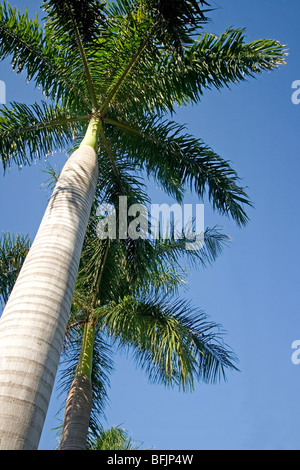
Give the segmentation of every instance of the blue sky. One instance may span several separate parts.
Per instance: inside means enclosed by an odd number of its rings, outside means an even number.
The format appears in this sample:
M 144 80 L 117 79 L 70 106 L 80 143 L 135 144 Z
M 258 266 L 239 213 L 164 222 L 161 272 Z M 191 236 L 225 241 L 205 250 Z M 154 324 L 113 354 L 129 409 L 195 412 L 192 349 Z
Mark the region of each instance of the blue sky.
M 300 253 L 298 242 L 300 229 L 299 216 L 300 187 L 299 182 L 299 138 L 300 106 L 292 103 L 292 82 L 300 79 L 299 25 L 300 5 L 299 0 L 254 0 L 250 2 L 235 0 L 220 0 L 212 4 L 217 8 L 211 15 L 211 22 L 206 28 L 208 32 L 222 33 L 229 26 L 244 27 L 249 41 L 261 38 L 277 39 L 289 49 L 286 67 L 221 91 L 208 91 L 199 105 L 179 110 L 176 120 L 187 124 L 189 132 L 202 139 L 224 158 L 230 161 L 242 179 L 256 208 L 249 210 L 250 222 L 246 228 L 238 229 L 232 221 L 212 212 L 209 204 L 205 204 L 205 225 L 221 225 L 224 232 L 232 237 L 232 242 L 211 268 L 191 271 L 188 295 L 193 304 L 205 310 L 212 320 L 221 324 L 226 331 L 226 341 L 238 356 L 241 373 L 228 373 L 228 381 L 212 386 L 197 384 L 193 393 L 185 394 L 148 383 L 146 375 L 136 369 L 133 362 L 124 356 L 117 356 L 116 370 L 111 379 L 110 404 L 106 411 L 107 426 L 122 424 L 135 439 L 144 442 L 143 447 L 159 449 L 269 449 L 300 449 L 299 412 L 300 366 L 292 363 L 292 342 L 300 339 L 299 277 Z M 41 185 L 45 179 L 45 162 L 41 162 L 30 168 L 12 169 L 0 180 L 0 230 L 35 235 L 47 203 L 47 196 Z M 16 76 L 10 70 L 9 61 L 0 62 L 0 80 L 5 80 L 7 101 L 31 102 L 41 96 L 26 83 L 24 75 Z M 57 391 L 54 389 L 39 449 L 54 449 L 56 432 L 51 430 L 59 424 L 55 417 L 58 408 Z M 23 11 L 26 5 L 32 15 L 38 10 L 39 1 L 11 1 Z M 49 160 L 54 167 L 65 160 L 64 155 L 55 155 Z M 155 188 L 151 187 L 153 200 L 158 197 Z M 189 195 L 189 201 L 198 202 L 195 197 Z

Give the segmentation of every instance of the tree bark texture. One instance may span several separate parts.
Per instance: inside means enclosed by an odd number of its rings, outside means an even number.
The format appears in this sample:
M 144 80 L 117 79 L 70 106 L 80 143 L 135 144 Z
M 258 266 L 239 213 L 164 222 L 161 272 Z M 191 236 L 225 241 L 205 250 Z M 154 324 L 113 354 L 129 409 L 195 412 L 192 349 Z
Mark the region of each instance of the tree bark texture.
M 89 146 L 83 145 L 66 162 L 49 203 L 37 234 L 0 320 L 0 450 L 37 450 L 57 370 L 70 311 L 83 242 L 97 183 L 98 167 L 96 152 Z
M 67 400 L 65 410 L 63 430 L 60 446 L 60 450 L 86 450 L 87 444 L 87 437 L 91 413 L 92 403 L 92 384 L 90 379 L 81 375 L 75 377 L 70 389 Z

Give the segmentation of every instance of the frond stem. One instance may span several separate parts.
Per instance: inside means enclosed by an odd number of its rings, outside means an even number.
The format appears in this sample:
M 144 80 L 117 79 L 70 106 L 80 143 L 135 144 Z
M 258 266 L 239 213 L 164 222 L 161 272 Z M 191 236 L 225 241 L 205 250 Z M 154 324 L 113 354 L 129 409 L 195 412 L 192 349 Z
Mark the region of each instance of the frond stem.
M 144 138 L 157 144 L 161 144 L 158 139 L 156 139 L 150 135 L 147 134 L 126 124 L 120 122 L 109 118 L 103 117 L 103 121 L 120 129 L 127 131 L 140 137 Z
M 38 130 L 48 128 L 48 127 L 59 126 L 69 123 L 73 123 L 77 122 L 88 121 L 90 117 L 86 116 L 81 116 L 77 117 L 73 117 L 49 121 L 44 123 L 40 123 L 29 127 L 24 127 L 20 129 L 21 133 L 33 130 Z

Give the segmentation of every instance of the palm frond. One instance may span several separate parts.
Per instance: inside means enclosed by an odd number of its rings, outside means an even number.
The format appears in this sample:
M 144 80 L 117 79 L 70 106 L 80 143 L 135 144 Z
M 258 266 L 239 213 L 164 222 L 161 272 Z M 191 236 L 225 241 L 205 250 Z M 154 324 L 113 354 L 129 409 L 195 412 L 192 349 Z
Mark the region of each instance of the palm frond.
M 135 81 L 136 74 L 141 75 L 146 68 L 150 66 L 152 61 L 154 62 L 159 53 L 152 46 L 152 42 L 153 22 L 143 7 L 135 2 L 126 1 L 126 2 L 109 3 L 108 8 L 110 14 L 107 20 L 107 29 L 99 40 L 90 46 L 88 52 L 92 78 L 99 97 L 99 103 L 102 116 L 114 102 L 120 103 L 124 101 L 123 93 L 124 83 Z
M 204 34 L 196 41 L 180 56 L 173 55 L 172 59 L 167 64 L 165 70 L 166 75 L 165 79 L 170 82 L 176 80 L 178 95 L 186 95 L 185 102 L 188 103 L 187 98 L 194 102 L 198 102 L 205 89 L 213 87 L 218 89 L 245 80 L 249 77 L 253 78 L 264 71 L 273 70 L 285 64 L 286 50 L 278 41 L 262 39 L 246 43 L 244 30 L 229 28 L 222 34 L 218 36 L 213 34 Z
M 194 30 L 207 21 L 203 10 L 199 5 L 207 5 L 206 2 L 179 0 L 171 1 L 147 0 L 139 1 L 125 1 L 111 2 L 108 6 L 109 17 L 108 22 L 108 27 L 98 48 L 93 52 L 97 56 L 98 68 L 98 77 L 95 76 L 95 83 L 102 83 L 102 87 L 97 86 L 101 96 L 106 96 L 101 107 L 102 116 L 116 94 L 116 105 L 124 108 L 124 104 L 131 103 L 131 111 L 137 102 L 147 108 L 151 107 L 156 100 L 156 95 L 161 96 L 163 89 L 159 87 L 159 80 L 155 80 L 164 58 L 169 56 L 174 44 L 176 50 L 181 49 L 183 44 L 192 42 L 191 35 Z M 101 69 L 106 70 L 106 75 L 99 80 Z M 104 42 L 110 46 L 103 48 Z M 152 87 L 154 82 L 157 88 Z M 142 83 L 148 83 L 144 87 Z
M 164 44 L 173 44 L 177 48 L 191 42 L 191 36 L 195 31 L 200 29 L 208 20 L 205 14 L 206 14 L 208 10 L 202 7 L 208 6 L 207 2 L 203 0 L 198 1 L 196 0 L 189 1 L 185 0 L 145 0 L 145 4 L 149 8 L 150 14 L 155 24 L 159 25 L 159 30 L 158 39 Z
M 12 102 L 9 107 L 4 105 L 0 111 L 0 156 L 4 169 L 13 162 L 20 166 L 32 163 L 37 159 L 45 158 L 54 151 L 59 151 L 64 149 L 71 142 L 75 134 L 81 130 L 80 126 L 80 122 L 89 119 L 85 116 L 72 117 L 65 108 L 57 106 L 52 106 L 45 102 L 37 103 L 30 105 Z
M 194 268 L 198 268 L 199 266 L 206 267 L 213 263 L 223 251 L 224 247 L 229 245 L 228 244 L 230 237 L 222 233 L 222 232 L 219 226 L 205 228 L 201 238 L 201 243 L 195 245 L 195 249 L 189 250 L 187 248 L 187 244 L 190 240 L 183 233 L 181 238 L 160 239 L 154 240 L 151 245 L 153 258 L 160 258 L 171 265 L 178 266 L 182 265 L 184 259 Z
M 99 434 L 95 437 L 90 437 L 87 450 L 105 450 L 137 450 L 141 447 L 142 443 L 134 441 L 127 431 L 120 426 L 114 426 L 106 430 L 102 428 Z
M 45 21 L 52 31 L 53 37 L 59 41 L 68 39 L 70 41 L 76 43 L 76 29 L 77 29 L 85 46 L 87 46 L 99 36 L 101 31 L 106 24 L 107 13 L 106 8 L 106 1 L 100 0 L 47 0 L 43 2 L 43 9 L 46 13 Z
M 152 44 L 147 47 L 147 55 L 142 57 L 131 73 L 130 78 L 120 88 L 113 108 L 122 110 L 124 117 L 143 108 L 145 113 L 176 113 L 176 107 L 200 102 L 203 92 L 213 87 L 218 89 L 256 76 L 264 71 L 273 70 L 284 64 L 287 53 L 285 47 L 275 40 L 262 39 L 246 43 L 244 29 L 236 29 L 230 28 L 219 36 L 211 34 L 203 34 L 189 46 L 180 51 L 162 50 Z
M 0 303 L 4 306 L 8 300 L 22 266 L 30 248 L 31 244 L 29 236 L 15 235 L 8 233 L 2 233 L 0 239 Z
M 58 101 L 63 100 L 68 102 L 69 106 L 73 105 L 86 107 L 87 99 L 83 91 L 80 87 L 80 80 L 75 80 L 74 71 L 74 64 L 70 64 L 69 68 L 65 65 L 70 62 L 70 58 L 63 49 L 59 48 L 49 35 L 49 31 L 37 19 L 29 19 L 27 11 L 22 15 L 17 8 L 13 8 L 4 0 L 0 8 L 0 59 L 2 60 L 9 57 L 14 71 L 20 73 L 25 69 L 28 81 L 34 80 L 36 84 L 44 94 L 54 100 Z M 73 74 L 69 73 L 71 68 L 73 69 Z
M 202 200 L 206 192 L 214 209 L 223 215 L 230 215 L 240 227 L 249 221 L 243 205 L 252 206 L 244 188 L 238 185 L 239 178 L 228 162 L 223 159 L 201 141 L 185 132 L 185 127 L 174 122 L 150 117 L 140 117 L 137 123 L 129 124 L 123 124 L 116 120 L 106 119 L 108 125 L 106 130 L 110 137 L 110 142 L 116 142 L 114 150 L 126 154 L 128 159 L 161 182 L 164 189 L 181 202 L 183 195 L 183 188 L 188 188 L 196 193 Z M 160 165 L 156 165 L 159 158 Z
M 218 227 L 208 228 L 203 232 L 203 241 L 192 250 L 186 248 L 187 240 L 183 235 L 181 239 L 166 239 L 158 238 L 154 240 L 142 238 L 132 239 L 128 237 L 124 240 L 115 239 L 109 241 L 110 245 L 106 255 L 108 240 L 101 240 L 97 238 L 95 225 L 87 234 L 81 260 L 74 297 L 74 301 L 80 308 L 84 308 L 88 311 L 90 307 L 90 299 L 95 291 L 97 280 L 97 274 L 103 269 L 100 289 L 96 297 L 98 303 L 104 304 L 130 293 L 134 295 L 142 295 L 150 292 L 156 294 L 164 292 L 165 294 L 172 295 L 178 293 L 180 288 L 186 288 L 187 282 L 188 268 L 194 268 L 205 267 L 212 264 L 222 252 L 224 247 L 228 244 L 229 237 L 223 234 Z
M 52 194 L 53 191 L 58 181 L 61 171 L 59 168 L 57 172 L 48 161 L 45 170 L 41 171 L 47 175 L 48 175 L 48 179 L 43 183 L 42 184 L 46 191 Z
M 127 296 L 116 303 L 112 302 L 108 306 L 97 309 L 95 313 L 102 325 L 121 347 L 132 351 L 136 363 L 145 370 L 151 382 L 160 383 L 173 386 L 177 385 L 184 390 L 193 389 L 195 379 L 207 383 L 215 383 L 219 380 L 227 378 L 225 374 L 226 369 L 236 370 L 236 357 L 223 342 L 219 326 L 209 321 L 204 313 L 191 307 L 189 303 L 181 300 L 171 302 L 165 298 L 145 299 L 135 299 Z

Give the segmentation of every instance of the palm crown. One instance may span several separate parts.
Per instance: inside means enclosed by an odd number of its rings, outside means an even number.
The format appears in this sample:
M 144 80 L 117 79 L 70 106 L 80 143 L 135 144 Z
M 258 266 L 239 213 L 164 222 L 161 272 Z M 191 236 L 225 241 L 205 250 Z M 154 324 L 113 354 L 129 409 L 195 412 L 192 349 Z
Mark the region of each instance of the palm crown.
M 199 309 L 191 306 L 190 302 L 179 300 L 175 295 L 180 286 L 184 285 L 185 279 L 179 260 L 185 251 L 182 244 L 175 241 L 160 240 L 153 243 L 144 239 L 141 247 L 137 240 L 118 241 L 100 241 L 88 231 L 73 301 L 73 306 L 66 337 L 66 347 L 63 356 L 63 362 L 68 366 L 62 368 L 61 377 L 63 387 L 69 391 L 61 444 L 63 449 L 85 448 L 86 438 L 75 430 L 79 428 L 76 413 L 77 407 L 72 395 L 77 387 L 76 397 L 82 393 L 84 377 L 91 380 L 93 395 L 91 406 L 91 419 L 85 417 L 93 435 L 97 435 L 100 429 L 112 365 L 110 355 L 112 351 L 110 346 L 111 340 L 118 346 L 132 354 L 139 367 L 147 373 L 150 381 L 168 386 L 177 386 L 184 391 L 193 390 L 195 380 L 207 383 L 214 383 L 226 377 L 226 369 L 235 369 L 236 357 L 224 343 L 219 325 L 209 321 L 207 315 Z M 221 250 L 225 237 L 215 230 L 208 230 L 205 235 L 205 249 L 189 254 L 204 264 L 216 256 L 216 251 Z M 75 379 L 81 377 L 80 383 Z M 93 339 L 87 341 L 88 336 Z
M 169 386 L 177 386 L 184 391 L 193 390 L 195 380 L 213 384 L 226 376 L 226 369 L 235 369 L 235 356 L 223 342 L 219 326 L 209 320 L 205 312 L 191 306 L 189 302 L 175 298 L 180 288 L 185 287 L 187 275 L 182 265 L 184 256 L 189 264 L 206 266 L 214 261 L 221 252 L 228 238 L 216 228 L 205 229 L 203 247 L 186 252 L 185 245 L 186 239 L 167 239 L 159 238 L 153 241 L 148 239 L 99 240 L 96 231 L 98 217 L 95 213 L 95 208 L 103 196 L 107 202 L 116 203 L 117 196 L 125 186 L 130 203 L 146 203 L 148 199 L 143 183 L 129 172 L 128 164 L 124 169 L 120 164 L 118 177 L 113 173 L 107 175 L 107 189 L 97 194 L 85 238 L 66 338 L 66 345 L 62 358 L 61 385 L 68 393 L 61 443 L 63 449 L 84 449 L 86 445 L 86 435 L 75 431 L 79 428 L 83 430 L 83 412 L 76 413 L 77 405 L 72 396 L 80 396 L 83 404 L 83 384 L 87 385 L 89 381 L 92 388 L 91 413 L 86 413 L 86 433 L 89 426 L 93 435 L 98 434 L 107 396 L 107 390 L 112 363 L 111 358 L 111 340 L 120 347 L 132 353 L 136 362 L 147 374 L 150 380 Z M 54 184 L 57 178 L 51 169 L 50 184 Z
M 91 415 L 86 417 L 93 435 L 99 435 L 101 419 L 106 402 L 109 377 L 112 367 L 110 338 L 120 347 L 132 352 L 137 363 L 147 374 L 151 381 L 179 387 L 184 390 L 193 389 L 195 379 L 211 384 L 225 376 L 226 369 L 235 369 L 235 356 L 223 343 L 219 326 L 209 320 L 204 312 L 191 306 L 189 302 L 179 300 L 174 297 L 180 287 L 185 286 L 186 273 L 182 266 L 182 259 L 185 254 L 189 262 L 205 266 L 215 260 L 228 238 L 215 228 L 205 230 L 204 245 L 199 249 L 186 252 L 184 238 L 177 240 L 128 240 L 101 241 L 96 235 L 97 218 L 92 211 L 82 253 L 80 267 L 73 299 L 72 310 L 66 334 L 66 345 L 63 356 L 62 386 L 73 391 L 72 381 L 77 374 L 82 372 L 82 350 L 93 357 L 87 374 L 91 377 L 93 395 Z M 4 234 L 1 241 L 0 262 L 2 267 L 1 292 L 6 303 L 30 246 L 29 238 Z M 121 184 L 113 173 L 108 180 L 108 188 L 105 192 L 105 199 L 112 202 L 116 200 L 116 193 L 125 185 L 131 202 L 145 202 L 149 198 L 143 191 L 143 184 L 132 175 L 120 172 Z M 84 338 L 87 324 L 94 330 L 93 339 L 88 346 Z M 58 177 L 50 167 L 49 189 L 56 183 Z M 85 446 L 87 442 L 76 432 L 73 444 Z M 70 432 L 66 433 L 64 427 L 63 444 L 67 449 L 70 444 Z
M 100 120 L 99 158 L 109 159 L 117 172 L 115 161 L 118 157 L 127 159 L 162 181 L 168 191 L 180 199 L 187 184 L 202 197 L 207 187 L 213 206 L 223 213 L 229 214 L 240 224 L 245 224 L 247 217 L 242 205 L 249 204 L 248 197 L 238 183 L 238 178 L 231 166 L 200 140 L 188 134 L 184 128 L 165 117 L 179 106 L 198 102 L 205 89 L 226 86 L 265 70 L 273 69 L 284 62 L 283 47 L 276 41 L 260 40 L 245 44 L 243 30 L 228 29 L 223 35 L 204 34 L 202 29 L 206 19 L 202 6 L 207 2 L 172 2 L 172 9 L 165 2 L 144 0 L 114 2 L 88 1 L 73 1 L 55 1 L 42 2 L 46 15 L 42 24 L 5 4 L 0 11 L 0 58 L 11 56 L 13 68 L 18 72 L 26 70 L 29 79 L 41 88 L 49 100 L 29 106 L 15 102 L 3 109 L 0 124 L 0 150 L 4 168 L 12 161 L 24 164 L 50 153 L 55 149 L 69 147 L 83 139 L 88 121 L 94 116 Z M 198 27 L 199 37 L 191 39 Z

